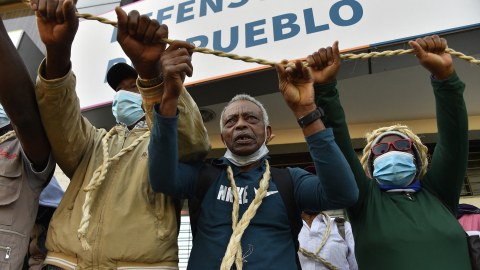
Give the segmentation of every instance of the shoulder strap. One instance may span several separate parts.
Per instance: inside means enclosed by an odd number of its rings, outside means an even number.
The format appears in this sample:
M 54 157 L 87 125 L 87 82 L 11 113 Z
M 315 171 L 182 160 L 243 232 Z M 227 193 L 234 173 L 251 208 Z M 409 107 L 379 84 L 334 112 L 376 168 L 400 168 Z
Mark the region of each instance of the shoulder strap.
M 345 218 L 340 217 L 336 217 L 334 220 L 337 224 L 337 226 L 339 233 L 344 240 L 346 240 L 345 231 Z
M 280 169 L 271 167 L 272 180 L 275 184 L 284 204 L 286 208 L 291 229 L 292 239 L 294 243 L 295 249 L 295 257 L 298 270 L 301 270 L 301 267 L 298 255 L 299 245 L 298 236 L 302 227 L 301 219 L 299 219 L 300 215 L 295 201 L 294 192 L 294 185 L 293 180 L 288 169 Z
M 198 178 L 196 191 L 193 197 L 190 199 L 188 201 L 190 220 L 191 229 L 193 238 L 192 237 L 192 242 L 194 241 L 197 230 L 197 223 L 198 219 L 201 209 L 201 205 L 205 195 L 222 171 L 222 169 L 209 164 L 206 164 L 199 173 L 199 178 Z

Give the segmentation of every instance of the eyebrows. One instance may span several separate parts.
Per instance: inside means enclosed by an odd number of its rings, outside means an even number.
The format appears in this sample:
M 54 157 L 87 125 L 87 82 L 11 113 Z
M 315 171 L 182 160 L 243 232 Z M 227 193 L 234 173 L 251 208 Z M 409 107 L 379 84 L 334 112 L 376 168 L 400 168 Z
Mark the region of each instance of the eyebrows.
M 256 118 L 260 118 L 261 113 L 260 113 L 253 111 L 245 111 L 240 114 L 243 116 L 243 117 L 252 115 L 258 117 Z M 235 114 L 230 114 L 225 116 L 224 121 L 228 119 L 237 117 L 240 115 L 237 113 L 233 113 Z

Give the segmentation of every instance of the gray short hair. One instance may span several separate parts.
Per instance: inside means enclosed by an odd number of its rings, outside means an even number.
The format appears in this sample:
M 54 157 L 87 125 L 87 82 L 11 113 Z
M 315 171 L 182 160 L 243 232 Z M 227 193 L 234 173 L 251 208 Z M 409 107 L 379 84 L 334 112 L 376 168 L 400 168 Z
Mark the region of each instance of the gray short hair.
M 251 96 L 247 94 L 239 94 L 230 100 L 230 101 L 227 105 L 222 111 L 220 119 L 220 130 L 222 133 L 223 129 L 223 117 L 226 110 L 231 104 L 237 101 L 242 100 L 246 100 L 251 102 L 255 104 L 261 109 L 264 121 L 264 124 L 266 128 L 269 124 L 269 120 L 268 115 L 265 108 L 264 108 L 263 104 Z

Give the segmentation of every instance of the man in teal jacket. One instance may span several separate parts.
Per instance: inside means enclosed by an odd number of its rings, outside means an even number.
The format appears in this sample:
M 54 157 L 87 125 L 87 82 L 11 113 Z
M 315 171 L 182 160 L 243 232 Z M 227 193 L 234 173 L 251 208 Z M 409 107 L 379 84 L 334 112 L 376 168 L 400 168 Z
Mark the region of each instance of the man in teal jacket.
M 316 104 L 325 110 L 325 126 L 333 129 L 335 140 L 348 161 L 353 172 L 359 189 L 359 198 L 357 203 L 347 209 L 352 226 L 356 245 L 356 253 L 359 269 L 375 270 L 418 269 L 471 269 L 466 238 L 462 228 L 447 207 L 456 214 L 467 165 L 468 145 L 468 118 L 463 96 L 465 85 L 458 77 L 453 67 L 451 55 L 444 53 L 447 42 L 436 35 L 410 42 L 421 65 L 432 73 L 431 80 L 436 101 L 436 110 L 438 129 L 438 142 L 427 172 L 427 150 L 418 137 L 405 126 L 398 125 L 375 130 L 367 138 L 368 143 L 361 161 L 357 157 L 352 145 L 336 85 L 336 76 L 340 67 L 340 57 L 337 42 L 332 48 L 322 49 L 307 57 L 307 61 L 312 68 L 315 84 Z M 396 102 L 404 102 L 407 110 L 410 96 Z M 368 178 L 367 171 L 372 178 Z

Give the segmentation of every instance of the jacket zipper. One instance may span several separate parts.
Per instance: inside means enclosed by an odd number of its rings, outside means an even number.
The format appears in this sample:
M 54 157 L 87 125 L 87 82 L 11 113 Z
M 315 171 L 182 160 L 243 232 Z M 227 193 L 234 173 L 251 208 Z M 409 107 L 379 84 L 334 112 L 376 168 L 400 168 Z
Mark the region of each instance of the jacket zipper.
M 27 236 L 18 232 L 4 229 L 0 229 L 0 232 L 2 232 L 14 234 L 24 237 L 25 237 Z
M 0 246 L 0 249 L 6 250 L 5 260 L 9 259 L 11 251 L 11 248 L 9 247 Z
M 100 231 L 100 226 L 103 214 L 104 206 L 103 204 L 100 212 L 99 221 L 98 219 L 99 224 L 97 227 L 97 232 L 96 239 L 99 235 Z M 98 254 L 97 252 L 97 259 L 95 259 L 95 254 L 94 256 L 92 251 L 92 264 L 95 265 L 95 262 L 98 266 L 99 265 Z M 125 132 L 124 136 L 124 140 L 121 147 L 120 151 L 123 149 L 127 138 L 130 133 Z M 97 248 L 96 243 L 94 243 L 94 246 L 92 250 L 95 251 Z M 94 265 L 93 269 L 95 270 L 97 269 Z

